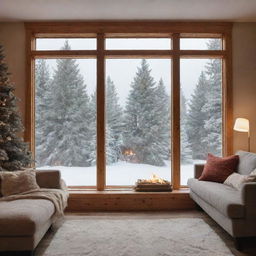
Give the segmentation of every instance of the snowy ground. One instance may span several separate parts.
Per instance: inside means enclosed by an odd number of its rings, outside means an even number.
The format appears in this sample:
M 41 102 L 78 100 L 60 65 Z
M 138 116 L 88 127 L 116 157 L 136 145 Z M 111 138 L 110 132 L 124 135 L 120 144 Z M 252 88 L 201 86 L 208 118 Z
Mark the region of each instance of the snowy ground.
M 153 172 L 162 178 L 170 181 L 171 175 L 170 161 L 166 161 L 166 166 L 161 167 L 144 164 L 129 163 L 122 161 L 111 165 L 106 165 L 106 185 L 134 185 L 137 179 L 148 179 Z M 46 166 L 38 168 L 38 170 L 43 169 L 56 169 L 61 171 L 62 177 L 66 182 L 70 186 L 83 186 L 81 185 L 96 186 L 96 167 L 76 167 L 54 166 Z M 195 164 L 191 164 L 187 165 L 181 165 L 181 184 L 186 186 L 188 178 L 192 178 L 194 174 L 193 165 Z

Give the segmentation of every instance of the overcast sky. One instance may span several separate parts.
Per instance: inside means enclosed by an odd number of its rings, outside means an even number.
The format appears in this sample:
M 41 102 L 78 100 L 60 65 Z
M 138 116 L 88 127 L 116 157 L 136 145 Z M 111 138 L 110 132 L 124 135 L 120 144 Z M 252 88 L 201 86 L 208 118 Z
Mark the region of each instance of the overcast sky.
M 117 89 L 121 104 L 124 105 L 127 96 L 138 66 L 140 67 L 141 59 L 106 59 L 106 75 L 111 77 L 115 84 Z M 181 85 L 186 98 L 189 99 L 198 80 L 200 74 L 208 60 L 204 59 L 183 59 L 181 62 Z M 170 39 L 154 39 L 146 40 L 130 39 L 128 40 L 122 39 L 116 40 L 106 40 L 106 49 L 170 49 Z M 157 83 L 162 78 L 168 94 L 170 94 L 171 88 L 171 59 L 147 59 L 151 70 L 151 74 Z M 95 91 L 96 85 L 96 59 L 77 59 L 81 73 L 87 86 L 88 93 L 91 94 Z M 37 50 L 58 50 L 63 46 L 65 39 L 37 39 Z M 96 49 L 96 39 L 69 39 L 69 42 L 73 50 L 91 50 Z M 181 39 L 181 49 L 207 49 L 206 43 L 207 39 Z M 50 65 L 51 75 L 56 66 L 56 60 L 50 59 L 46 62 Z

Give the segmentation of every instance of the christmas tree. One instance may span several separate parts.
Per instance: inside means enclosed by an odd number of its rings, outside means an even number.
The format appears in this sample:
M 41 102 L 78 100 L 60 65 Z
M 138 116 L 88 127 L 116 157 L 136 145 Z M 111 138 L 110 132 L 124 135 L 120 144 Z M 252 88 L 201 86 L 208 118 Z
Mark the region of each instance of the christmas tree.
M 16 134 L 23 131 L 23 127 L 20 115 L 17 108 L 17 98 L 14 94 L 15 89 L 13 84 L 11 84 L 9 77 L 8 67 L 4 60 L 5 58 L 3 51 L 3 48 L 0 44 L 0 171 L 11 171 L 20 170 L 23 168 L 28 166 L 32 161 L 30 152 L 28 150 L 27 144 L 20 138 Z

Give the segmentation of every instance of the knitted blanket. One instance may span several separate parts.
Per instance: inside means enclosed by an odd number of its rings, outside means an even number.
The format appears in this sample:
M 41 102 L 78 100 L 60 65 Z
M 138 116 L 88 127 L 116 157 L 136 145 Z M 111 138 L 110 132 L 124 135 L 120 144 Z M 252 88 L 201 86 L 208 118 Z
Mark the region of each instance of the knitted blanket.
M 4 197 L 0 198 L 0 201 L 9 201 L 25 199 L 42 199 L 49 200 L 54 204 L 55 208 L 55 212 L 53 216 L 53 221 L 57 220 L 60 217 L 64 215 L 64 211 L 67 206 L 68 194 L 69 196 L 66 186 L 62 184 L 62 188 L 60 189 L 54 189 L 42 188 L 37 190 L 33 190 L 14 195 Z

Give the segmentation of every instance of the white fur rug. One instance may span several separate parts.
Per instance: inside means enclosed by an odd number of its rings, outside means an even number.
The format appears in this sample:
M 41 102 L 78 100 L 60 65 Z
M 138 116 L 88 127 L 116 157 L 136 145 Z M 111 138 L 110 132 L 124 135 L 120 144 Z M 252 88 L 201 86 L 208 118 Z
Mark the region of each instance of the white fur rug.
M 233 255 L 220 237 L 203 219 L 197 218 L 150 219 L 119 219 L 107 218 L 89 218 L 74 220 L 66 220 L 63 224 L 57 231 L 51 240 L 48 246 L 41 255 L 48 256 L 228 256 Z

